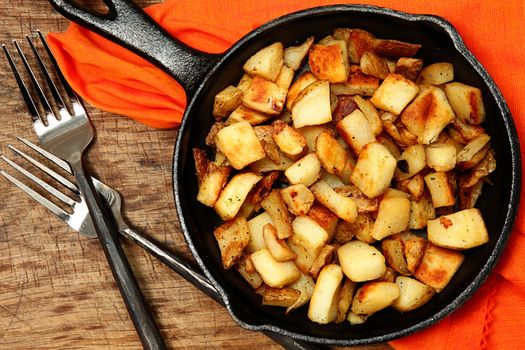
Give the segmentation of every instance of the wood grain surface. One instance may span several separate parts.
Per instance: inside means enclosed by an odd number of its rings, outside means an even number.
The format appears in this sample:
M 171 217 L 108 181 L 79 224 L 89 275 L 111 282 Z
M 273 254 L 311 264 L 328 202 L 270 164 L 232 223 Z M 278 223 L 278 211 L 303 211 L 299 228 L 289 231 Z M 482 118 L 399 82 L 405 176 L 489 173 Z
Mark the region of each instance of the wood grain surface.
M 78 235 L 62 222 L 1 177 L 0 185 L 0 350 L 42 349 L 141 349 L 140 344 L 98 242 Z M 116 188 L 125 197 L 124 210 L 126 219 L 132 226 L 156 239 L 169 249 L 191 259 L 179 227 L 172 194 L 172 153 L 177 131 L 173 130 L 161 131 L 148 128 L 126 118 L 87 107 L 98 135 L 87 156 L 87 166 L 98 178 Z M 162 333 L 171 349 L 251 349 L 255 344 L 264 349 L 280 349 L 277 345 L 264 335 L 243 329 L 236 324 L 224 309 L 165 266 L 136 246 L 124 242 L 124 248 L 143 291 L 154 312 Z M 11 46 L 10 42 L 38 29 L 44 33 L 64 30 L 68 23 L 44 0 L 0 0 L 0 42 Z M 7 148 L 7 144 L 17 144 L 16 135 L 36 141 L 28 115 L 6 61 L 0 58 L 0 153 L 19 160 Z M 391 349 L 387 344 L 352 348 L 356 349 L 379 350 Z M 142 7 L 155 2 L 142 0 L 138 2 Z M 2 161 L 1 168 L 13 173 Z

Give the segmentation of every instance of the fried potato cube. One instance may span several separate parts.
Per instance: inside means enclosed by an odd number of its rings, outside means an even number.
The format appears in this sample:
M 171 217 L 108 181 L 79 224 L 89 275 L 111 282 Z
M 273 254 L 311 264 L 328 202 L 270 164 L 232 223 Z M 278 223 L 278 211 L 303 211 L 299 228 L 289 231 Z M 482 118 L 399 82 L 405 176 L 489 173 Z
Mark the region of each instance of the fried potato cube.
M 243 168 L 247 165 L 265 157 L 265 153 L 251 125 L 245 121 L 241 121 L 227 126 L 218 131 L 216 138 L 216 143 L 218 150 L 225 155 L 232 166 L 238 170 Z
M 249 123 L 253 126 L 261 124 L 267 121 L 273 117 L 267 114 L 262 113 L 249 108 L 243 105 L 238 106 L 229 116 L 225 123 L 228 125 L 236 122 L 245 121 Z
M 421 229 L 427 226 L 427 220 L 435 218 L 435 210 L 432 204 L 431 199 L 429 199 L 427 194 L 424 193 L 421 199 L 417 200 L 411 201 L 410 213 L 409 224 L 409 229 Z
M 356 314 L 371 314 L 381 310 L 393 304 L 400 294 L 399 288 L 396 283 L 388 282 L 378 282 L 375 281 L 371 282 L 367 282 L 357 290 L 352 303 L 352 312 Z
M 355 65 L 351 65 L 348 78 L 346 82 L 337 84 L 335 83 L 330 84 L 330 88 L 332 93 L 336 95 L 355 95 L 372 96 L 378 88 L 380 84 L 379 78 L 367 75 L 362 72 L 359 66 Z
M 372 76 L 376 77 L 380 79 L 385 79 L 390 72 L 386 60 L 369 51 L 365 51 L 362 55 L 360 61 L 360 68 L 363 73 Z
M 331 262 L 333 253 L 336 249 L 336 246 L 328 244 L 326 244 L 322 249 L 318 256 L 317 256 L 309 270 L 309 275 L 315 279 L 317 279 L 320 272 L 322 268 L 330 262 Z
M 281 197 L 289 211 L 294 215 L 305 215 L 309 212 L 312 207 L 314 203 L 315 198 L 311 191 L 304 184 L 300 183 L 298 184 L 289 186 L 280 190 Z
M 300 296 L 301 292 L 295 289 L 287 287 L 282 288 L 266 288 L 263 293 L 262 298 L 262 304 L 264 305 L 285 307 L 289 307 L 293 305 L 297 300 Z
M 478 180 L 474 185 L 467 187 L 460 187 L 459 196 L 458 194 L 459 200 L 459 209 L 463 210 L 464 209 L 474 208 L 477 201 L 482 192 L 483 182 L 482 180 Z
M 360 241 L 367 243 L 372 243 L 376 241 L 371 235 L 373 223 L 372 219 L 368 215 L 364 214 L 358 214 L 355 222 L 351 223 L 344 221 L 340 221 L 337 226 L 334 237 L 337 242 L 343 244 L 351 241 L 354 237 Z
M 247 198 L 248 194 L 258 181 L 263 177 L 253 172 L 238 173 L 233 177 L 230 180 L 221 193 L 214 206 L 215 210 L 222 220 L 226 221 L 234 218 L 237 214 L 242 205 Z
M 377 111 L 373 104 L 368 100 L 366 100 L 359 95 L 354 96 L 354 100 L 358 107 L 363 113 L 363 114 L 367 120 L 374 135 L 378 135 L 382 132 L 383 128 L 381 120 Z
M 341 136 L 352 148 L 355 154 L 359 154 L 365 145 L 376 141 L 374 133 L 365 115 L 358 109 L 355 110 L 336 124 L 336 129 Z
M 408 227 L 410 211 L 410 202 L 408 199 L 399 197 L 390 197 L 388 198 L 384 198 L 380 203 L 377 217 L 372 229 L 372 237 L 377 240 L 380 240 L 390 235 L 406 230 Z
M 439 247 L 429 242 L 426 245 L 425 253 L 421 262 L 413 275 L 420 281 L 434 288 L 439 292 L 445 288 L 464 260 L 464 255 L 459 252 L 445 248 Z
M 345 41 L 347 45 L 348 53 L 350 62 L 355 63 L 359 63 L 362 56 L 364 52 L 369 51 L 373 49 L 376 39 L 372 34 L 364 30 L 358 29 L 340 28 L 336 28 L 333 33 L 334 38 Z
M 335 232 L 337 225 L 339 221 L 339 217 L 327 208 L 319 203 L 315 203 L 311 208 L 307 215 L 312 218 L 328 233 L 329 239 L 331 239 Z
M 390 73 L 383 81 L 379 88 L 374 93 L 370 101 L 374 104 L 375 107 L 392 113 L 398 116 L 408 104 L 412 101 L 419 91 L 419 87 L 415 83 L 399 74 Z
M 384 193 L 382 198 L 381 199 L 381 200 L 391 198 L 397 198 L 410 199 L 410 194 L 402 190 L 400 190 L 392 188 L 388 188 Z
M 223 266 L 225 269 L 229 269 L 241 256 L 245 247 L 246 247 L 249 241 L 249 231 L 247 223 L 244 218 L 236 218 L 226 222 L 214 230 L 214 235 L 218 243 L 220 249 Z
M 302 272 L 308 273 L 315 260 L 328 240 L 329 236 L 325 229 L 312 218 L 308 216 L 297 216 L 292 223 L 293 233 L 292 237 L 288 241 L 289 246 L 297 255 L 295 262 Z
M 339 290 L 340 290 L 343 277 L 343 273 L 340 266 L 335 264 L 331 264 L 324 267 L 320 273 L 315 285 L 313 294 L 309 304 L 308 317 L 311 321 L 321 324 L 326 324 L 334 321 L 337 317 L 337 306 Z
M 452 64 L 448 62 L 438 62 L 427 66 L 422 69 L 417 82 L 423 85 L 439 85 L 444 84 L 450 82 L 454 79 L 454 68 Z
M 295 281 L 300 277 L 301 273 L 293 261 L 289 261 L 281 262 L 276 260 L 272 255 L 268 249 L 263 249 L 253 253 L 250 256 L 256 271 L 257 271 L 263 280 L 268 286 L 276 288 L 281 288 Z
M 284 240 L 278 238 L 277 231 L 272 224 L 266 224 L 263 228 L 263 236 L 266 246 L 274 258 L 278 261 L 286 261 L 291 260 L 295 258 L 295 254 L 290 249 L 287 244 Z
M 280 120 L 276 120 L 272 123 L 273 127 L 272 137 L 274 141 L 283 153 L 290 158 L 295 159 L 299 158 L 307 152 L 307 143 L 305 137 L 294 128 Z
M 238 85 L 237 83 L 237 88 L 239 88 L 243 93 L 243 94 L 247 92 L 248 89 L 251 84 L 252 77 L 251 76 L 247 74 L 243 74 L 243 75 L 239 81 Z
M 292 225 L 291 227 L 292 218 L 278 190 L 274 189 L 261 203 L 262 208 L 269 214 L 272 219 L 273 224 L 277 230 L 279 240 L 280 239 L 284 239 L 290 237 L 292 234 Z
M 305 186 L 309 186 L 315 182 L 319 178 L 321 171 L 321 164 L 318 158 L 315 153 L 310 153 L 305 156 L 296 162 L 291 165 L 285 170 L 284 174 L 291 184 L 297 184 L 301 183 L 305 185 Z
M 407 269 L 413 274 L 421 262 L 423 258 L 425 251 L 427 240 L 424 238 L 411 233 L 402 235 L 403 251 L 407 264 Z
M 428 240 L 434 244 L 443 247 L 453 249 L 466 249 L 473 248 L 488 242 L 489 238 L 487 230 L 479 209 L 473 208 L 460 211 L 449 215 L 445 215 L 428 222 Z
M 279 157 L 277 163 L 272 160 L 267 156 L 259 160 L 254 162 L 249 165 L 249 169 L 252 171 L 262 173 L 274 171 L 284 171 L 290 167 L 294 162 L 283 154 L 279 152 Z
M 420 144 L 416 144 L 406 148 L 401 155 L 397 160 L 397 166 L 395 171 L 394 176 L 397 181 L 402 181 L 407 179 L 413 176 L 418 173 L 426 167 L 426 155 L 424 146 Z
M 271 217 L 265 210 L 262 213 L 258 215 L 247 221 L 249 232 L 250 237 L 248 245 L 246 247 L 246 251 L 249 253 L 253 253 L 259 250 L 266 248 L 266 243 L 264 239 L 263 232 L 263 228 L 268 224 L 273 224 Z
M 309 125 L 320 125 L 332 121 L 332 117 L 330 99 L 330 92 L 329 81 L 322 80 L 313 83 L 309 85 L 301 91 L 295 100 L 291 108 L 293 124 L 295 128 L 298 128 Z
M 337 175 L 342 173 L 346 164 L 348 156 L 346 149 L 333 137 L 331 132 L 325 131 L 316 137 L 315 150 L 316 154 L 323 167 L 328 173 Z
M 455 131 L 466 141 L 465 144 L 470 141 L 479 136 L 485 133 L 485 130 L 480 125 L 476 125 L 470 124 L 457 118 L 451 123 L 450 127 Z
M 199 187 L 202 182 L 202 180 L 206 173 L 208 168 L 208 165 L 210 162 L 207 157 L 206 151 L 202 149 L 196 148 L 192 148 L 192 153 L 194 160 L 196 172 L 197 180 Z
M 287 93 L 287 90 L 268 80 L 256 76 L 252 78 L 250 86 L 244 95 L 242 101 L 246 106 L 259 112 L 271 115 L 279 115 L 283 110 Z
M 472 124 L 480 124 L 484 121 L 486 116 L 481 90 L 478 88 L 457 82 L 453 82 L 445 85 L 445 91 L 448 99 L 457 117 L 466 122 Z
M 294 304 L 288 307 L 286 311 L 286 314 L 304 305 L 310 300 L 314 290 L 315 286 L 315 282 L 311 277 L 304 274 L 301 274 L 299 278 L 295 281 L 288 285 L 288 287 L 300 291 L 300 295 Z
M 381 245 L 382 252 L 386 260 L 387 264 L 400 274 L 405 275 L 411 274 L 407 266 L 407 262 L 404 255 L 403 248 L 403 242 L 400 240 L 387 238 L 387 239 L 382 240 Z
M 304 59 L 307 55 L 314 41 L 314 37 L 309 37 L 301 45 L 288 47 L 284 51 L 284 63 L 289 67 L 294 70 L 298 70 L 301 66 Z
M 365 145 L 360 153 L 353 172 L 350 179 L 352 183 L 360 189 L 364 194 L 370 198 L 375 198 L 386 190 L 390 185 L 396 166 L 396 160 L 391 154 L 386 147 L 379 143 L 376 142 Z
M 351 280 L 355 282 L 361 282 L 373 280 L 383 276 L 386 270 L 385 258 L 378 249 L 368 244 L 358 240 L 354 240 L 339 247 L 337 251 L 339 262 L 345 275 Z
M 449 171 L 455 168 L 456 162 L 457 151 L 455 146 L 451 144 L 441 143 L 435 143 L 428 145 L 425 149 L 427 165 L 436 171 L 443 172 Z
M 286 101 L 286 109 L 291 110 L 293 104 L 301 92 L 303 90 L 311 84 L 319 80 L 310 72 L 308 71 L 300 75 L 291 85 L 288 90 Z
M 490 138 L 487 134 L 483 134 L 470 141 L 457 155 L 457 161 L 459 168 L 466 169 L 474 166 L 476 164 L 470 164 L 475 156 L 484 148 L 489 144 Z M 485 156 L 484 154 L 482 158 Z
M 358 213 L 363 213 L 376 212 L 379 206 L 379 202 L 378 198 L 370 199 L 361 191 L 355 186 L 351 185 L 347 185 L 345 186 L 341 186 L 333 189 L 338 193 L 346 197 L 352 198 L 356 203 L 358 209 Z
M 205 205 L 213 208 L 215 204 L 228 180 L 229 176 L 231 172 L 231 167 L 218 166 L 211 162 L 209 162 L 205 173 L 199 185 L 199 191 L 197 196 L 197 200 Z
M 424 177 L 426 185 L 430 192 L 432 199 L 433 206 L 436 208 L 450 206 L 455 204 L 455 192 L 453 187 L 447 174 L 443 172 L 434 172 L 428 174 Z
M 348 312 L 351 306 L 353 298 L 356 288 L 356 283 L 352 281 L 347 278 L 346 277 L 339 292 L 338 298 L 337 309 L 337 317 L 334 323 L 340 323 L 344 321 L 347 317 Z
M 395 281 L 399 289 L 399 296 L 392 305 L 393 308 L 401 312 L 407 312 L 418 308 L 429 301 L 435 293 L 435 289 L 415 279 L 405 276 L 398 276 Z
M 420 200 L 424 194 L 425 186 L 423 175 L 420 173 L 418 173 L 408 180 L 407 187 L 407 188 L 410 193 L 412 198 L 416 201 Z
M 393 157 L 397 159 L 401 154 L 401 152 L 396 144 L 390 137 L 383 133 L 384 134 L 381 134 L 376 136 L 376 140 L 388 149 L 393 156 Z
M 349 66 L 347 49 L 345 41 L 340 40 L 330 39 L 318 44 L 313 44 L 309 52 L 309 64 L 312 72 L 319 80 L 326 80 L 332 83 L 342 83 L 347 80 L 349 73 Z
M 242 259 L 236 265 L 235 263 L 235 267 L 239 273 L 250 285 L 254 290 L 260 287 L 263 283 L 263 281 L 259 274 L 255 271 L 248 271 L 247 266 L 247 261 L 249 261 L 249 257 Z M 251 264 L 251 261 L 248 263 Z
M 423 60 L 414 58 L 404 57 L 400 57 L 395 65 L 394 73 L 399 74 L 410 80 L 415 81 L 419 75 L 421 70 L 423 66 Z
M 342 219 L 349 222 L 354 222 L 357 216 L 357 205 L 353 199 L 343 196 L 336 192 L 323 180 L 319 180 L 310 188 L 316 199 L 320 203 Z
M 243 92 L 239 88 L 232 86 L 228 86 L 217 94 L 214 99 L 213 109 L 212 113 L 215 118 L 219 120 L 227 117 L 233 111 L 242 103 L 243 96 Z
M 419 143 L 429 144 L 435 141 L 443 129 L 450 123 L 455 120 L 454 112 L 447 99 L 446 95 L 440 88 L 434 87 L 428 87 L 420 93 L 408 107 L 401 113 L 401 122 L 412 134 L 416 135 Z
M 309 151 L 311 152 L 315 152 L 315 148 L 316 140 L 319 135 L 324 132 L 332 132 L 334 131 L 330 128 L 324 125 L 315 125 L 311 126 L 307 126 L 295 129 L 304 136 L 307 142 L 307 146 Z
M 252 76 L 257 76 L 268 80 L 274 82 L 277 78 L 280 72 L 284 62 L 283 59 L 284 49 L 282 43 L 276 42 L 259 50 L 246 61 L 243 68 L 246 73 Z

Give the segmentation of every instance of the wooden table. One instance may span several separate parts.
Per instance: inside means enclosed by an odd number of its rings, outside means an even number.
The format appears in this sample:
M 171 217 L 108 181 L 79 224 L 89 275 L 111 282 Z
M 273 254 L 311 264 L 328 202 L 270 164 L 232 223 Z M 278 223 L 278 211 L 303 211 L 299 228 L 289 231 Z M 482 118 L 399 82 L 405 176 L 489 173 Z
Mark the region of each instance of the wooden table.
M 62 222 L 2 178 L 0 184 L 0 349 L 141 349 L 140 344 L 98 242 L 78 235 Z M 190 259 L 178 222 L 172 194 L 172 153 L 177 131 L 173 130 L 162 131 L 151 129 L 125 118 L 88 107 L 98 136 L 87 157 L 88 168 L 100 179 L 116 188 L 125 198 L 124 215 L 132 226 L 156 239 L 169 249 Z M 136 246 L 124 242 L 124 248 L 145 295 L 154 311 L 158 323 L 169 347 L 173 349 L 251 349 L 255 343 L 265 349 L 280 349 L 277 345 L 264 335 L 240 328 L 224 309 L 165 266 Z M 0 0 L 0 42 L 10 44 L 11 39 L 23 39 L 25 35 L 39 29 L 44 33 L 64 30 L 68 23 L 44 0 Z M 0 153 L 15 158 L 7 148 L 8 143 L 17 144 L 16 135 L 36 141 L 28 116 L 6 62 L 1 58 L 0 117 Z M 372 350 L 391 349 L 387 344 L 353 348 Z M 136 3 L 145 6 L 156 1 L 143 0 Z M 7 171 L 7 166 L 2 162 L 1 168 Z

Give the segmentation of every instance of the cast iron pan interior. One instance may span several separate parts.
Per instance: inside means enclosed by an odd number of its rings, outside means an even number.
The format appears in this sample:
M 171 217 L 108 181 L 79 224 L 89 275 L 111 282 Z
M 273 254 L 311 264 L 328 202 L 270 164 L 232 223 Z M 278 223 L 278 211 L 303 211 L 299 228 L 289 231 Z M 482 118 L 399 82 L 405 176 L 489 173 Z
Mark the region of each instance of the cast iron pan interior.
M 275 20 L 251 33 L 234 46 L 206 78 L 188 108 L 178 139 L 174 164 L 174 183 L 179 213 L 187 241 L 198 262 L 226 300 L 231 313 L 238 323 L 247 328 L 273 330 L 306 340 L 327 344 L 352 345 L 385 341 L 429 326 L 461 305 L 479 286 L 486 278 L 500 254 L 511 228 L 519 196 L 519 147 L 509 111 L 498 89 L 480 65 L 463 45 L 461 40 L 448 23 L 435 17 L 406 15 L 382 9 L 360 6 L 335 6 L 303 11 Z M 212 231 L 221 222 L 213 210 L 195 201 L 198 189 L 191 150 L 195 147 L 206 148 L 204 140 L 213 122 L 212 109 L 214 96 L 228 85 L 236 85 L 243 73 L 242 66 L 246 59 L 259 49 L 276 41 L 281 41 L 286 46 L 298 44 L 309 36 L 315 36 L 318 40 L 331 33 L 335 27 L 363 28 L 382 38 L 389 38 L 423 44 L 417 57 L 423 58 L 426 65 L 434 62 L 447 61 L 453 63 L 455 70 L 455 80 L 482 88 L 488 118 L 485 127 L 492 137 L 492 144 L 497 156 L 497 171 L 493 174 L 494 186 L 485 186 L 478 205 L 484 216 L 491 238 L 488 244 L 465 252 L 465 262 L 446 289 L 421 308 L 404 314 L 388 309 L 371 316 L 363 325 L 351 326 L 348 322 L 321 326 L 307 320 L 306 307 L 284 316 L 283 308 L 262 306 L 260 299 L 234 269 L 226 271 L 222 268 L 219 250 Z

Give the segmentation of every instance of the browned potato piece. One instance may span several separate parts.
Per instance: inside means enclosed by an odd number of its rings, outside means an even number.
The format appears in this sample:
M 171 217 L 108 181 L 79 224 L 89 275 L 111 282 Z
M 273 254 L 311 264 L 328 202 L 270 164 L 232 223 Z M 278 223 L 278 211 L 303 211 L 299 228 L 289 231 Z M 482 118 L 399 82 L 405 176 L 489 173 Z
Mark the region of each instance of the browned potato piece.
M 483 185 L 483 181 L 478 179 L 478 182 L 473 185 L 468 187 L 464 187 L 460 186 L 459 196 L 459 206 L 460 210 L 472 208 L 474 207 L 478 199 L 481 194 Z
M 450 128 L 453 128 L 456 132 L 460 134 L 462 138 L 466 141 L 465 144 L 475 138 L 486 132 L 481 126 L 467 123 L 458 118 L 457 118 L 450 124 Z
M 346 221 L 351 222 L 355 221 L 357 214 L 357 207 L 355 201 L 352 199 L 341 195 L 336 192 L 323 180 L 320 180 L 310 187 L 317 201 L 326 207 L 340 218 Z
M 209 160 L 207 158 L 206 151 L 198 148 L 193 148 L 192 151 L 193 156 L 195 164 L 197 180 L 198 184 L 200 185 L 205 174 L 206 174 L 208 167 Z
M 454 205 L 455 201 L 455 196 L 454 189 L 447 174 L 443 172 L 434 172 L 428 174 L 424 177 L 426 185 L 430 192 L 432 199 L 433 206 L 436 208 L 449 206 Z
M 386 270 L 385 258 L 378 249 L 366 243 L 356 240 L 354 240 L 343 245 L 337 249 L 339 261 L 345 275 L 354 282 L 361 282 L 373 280 L 383 276 Z
M 454 169 L 456 162 L 457 152 L 455 146 L 451 144 L 441 143 L 434 143 L 429 145 L 425 148 L 427 164 L 429 167 L 437 171 L 445 172 Z
M 251 259 L 256 270 L 267 285 L 276 288 L 280 288 L 297 280 L 301 275 L 301 273 L 293 261 L 279 262 L 273 257 L 268 249 L 263 249 L 251 254 Z
M 339 292 L 338 298 L 337 317 L 334 323 L 341 323 L 347 318 L 347 314 L 350 308 L 352 301 L 356 288 L 356 283 L 352 281 L 347 278 L 346 277 Z
M 239 88 L 243 93 L 244 95 L 248 89 L 251 83 L 252 76 L 251 78 L 251 76 L 247 74 L 243 74 L 238 84 L 237 83 L 237 88 Z
M 238 106 L 229 116 L 225 123 L 229 125 L 230 124 L 241 121 L 247 121 L 252 126 L 261 124 L 267 121 L 273 117 L 267 114 L 262 113 L 249 108 L 243 105 Z
M 337 317 L 337 311 L 338 297 L 343 275 L 341 267 L 335 264 L 331 264 L 324 267 L 317 280 L 312 297 L 310 301 L 308 312 L 308 318 L 312 321 L 321 324 L 326 324 L 334 321 Z
M 319 203 L 315 203 L 311 208 L 307 215 L 312 218 L 328 233 L 329 239 L 332 237 L 335 232 L 339 220 L 338 216 L 333 213 L 327 208 Z
M 273 82 L 277 79 L 283 65 L 283 46 L 281 42 L 276 42 L 259 50 L 247 60 L 243 67 L 244 71 L 251 76 L 258 76 Z
M 383 128 L 381 120 L 377 111 L 373 104 L 368 100 L 366 100 L 359 95 L 354 96 L 354 100 L 363 114 L 367 120 L 374 135 L 378 135 L 382 132 Z
M 315 152 L 315 145 L 317 137 L 323 132 L 332 132 L 333 134 L 333 129 L 325 125 L 315 125 L 311 126 L 307 126 L 300 128 L 295 129 L 304 136 L 307 142 L 307 145 L 309 152 Z
M 314 82 L 319 80 L 310 72 L 304 72 L 293 82 L 288 91 L 286 101 L 286 108 L 291 111 L 292 106 L 296 99 L 299 95 L 301 91 Z
M 470 172 L 463 182 L 461 187 L 466 188 L 474 186 L 483 178 L 487 176 L 491 173 L 496 169 L 496 162 L 495 155 L 493 150 L 489 150 L 483 160 L 478 163 Z
M 484 121 L 486 116 L 481 90 L 478 88 L 457 82 L 456 82 L 446 84 L 445 89 L 447 97 L 458 118 L 470 124 L 480 124 Z
M 261 203 L 262 208 L 269 214 L 272 219 L 273 224 L 277 230 L 279 239 L 284 239 L 290 237 L 292 234 L 292 225 L 291 227 L 292 218 L 286 206 L 279 193 L 279 190 L 274 189 Z
M 279 170 L 279 171 L 283 171 L 289 168 L 294 162 L 287 157 L 283 154 L 279 153 L 279 157 L 277 163 L 272 160 L 267 156 L 259 160 L 252 163 L 248 166 L 251 171 L 262 173 L 267 172 Z
M 435 218 L 435 208 L 433 207 L 431 199 L 428 193 L 424 192 L 424 193 L 420 200 L 415 200 L 411 201 L 410 215 L 409 222 L 409 229 L 421 229 L 427 226 L 427 220 Z
M 324 130 L 316 139 L 315 151 L 320 162 L 324 169 L 329 173 L 337 175 L 342 173 L 346 164 L 348 156 L 346 151 L 338 141 L 334 138 L 330 132 Z
M 400 57 L 396 63 L 394 73 L 399 74 L 413 81 L 415 81 L 419 74 L 423 65 L 423 60 L 414 58 L 404 57 Z
M 251 268 L 253 268 L 253 265 L 250 260 L 249 255 L 239 261 L 235 266 L 240 275 L 248 282 L 253 289 L 257 289 L 261 286 L 263 282 L 260 276 L 255 270 L 251 271 Z M 247 267 L 250 266 L 250 268 Z
M 489 238 L 487 230 L 479 209 L 473 208 L 463 210 L 449 215 L 445 215 L 433 220 L 428 220 L 428 240 L 434 244 L 443 247 L 453 249 L 466 249 L 473 248 L 488 242 Z
M 295 185 L 291 185 L 287 187 L 280 190 L 280 194 L 289 211 L 294 215 L 306 215 L 310 210 L 314 202 L 315 198 L 311 191 L 303 184 L 297 184 Z
M 263 234 L 263 228 L 268 224 L 274 224 L 270 216 L 267 212 L 263 211 L 262 213 L 258 215 L 247 221 L 249 232 L 250 237 L 249 242 L 245 249 L 248 253 L 252 253 L 262 249 L 266 248 L 266 245 Z
M 403 275 L 407 275 L 411 274 L 407 267 L 407 263 L 404 256 L 403 251 L 403 243 L 399 240 L 386 238 L 381 243 L 382 252 L 385 257 L 387 264 L 393 268 L 394 270 Z
M 298 46 L 293 46 L 289 47 L 284 50 L 284 62 L 286 65 L 294 70 L 298 70 L 301 66 L 304 59 L 307 55 L 310 49 L 310 48 L 314 41 L 314 37 L 309 37 L 304 43 Z
M 300 291 L 287 287 L 282 288 L 265 288 L 263 293 L 262 304 L 264 305 L 285 307 L 289 307 L 293 305 L 297 300 L 300 296 Z
M 249 164 L 265 157 L 265 153 L 251 125 L 247 122 L 243 121 L 232 124 L 223 128 L 217 133 L 216 140 L 217 148 L 223 153 L 224 153 L 233 167 L 238 170 L 243 168 Z
M 214 205 L 215 210 L 222 220 L 229 220 L 234 218 L 245 201 L 248 195 L 248 194 L 255 185 L 255 184 L 263 177 L 257 174 L 249 172 L 236 174 L 234 177 L 233 176 L 220 194 Z
M 272 135 L 273 139 L 281 151 L 287 156 L 292 159 L 297 159 L 304 155 L 307 151 L 307 145 L 305 137 L 297 131 L 297 130 L 286 124 L 280 120 L 277 120 L 272 123 L 273 127 L 273 133 Z
M 424 179 L 422 174 L 418 173 L 409 180 L 407 184 L 407 188 L 411 195 L 413 200 L 418 201 L 421 199 L 424 193 L 425 185 Z
M 334 189 L 338 193 L 346 197 L 352 198 L 356 202 L 358 213 L 363 213 L 374 212 L 378 210 L 379 206 L 379 199 L 377 198 L 370 199 L 360 190 L 356 186 L 348 185 L 346 186 L 338 187 Z
M 321 251 L 314 261 L 311 267 L 310 266 L 309 274 L 312 278 L 317 279 L 320 272 L 322 268 L 330 262 L 331 262 L 333 254 L 336 250 L 336 246 L 328 244 L 326 244 Z
M 309 85 L 301 91 L 293 103 L 291 110 L 294 127 L 298 128 L 309 125 L 320 125 L 332 121 L 330 97 L 330 92 L 329 81 L 322 80 L 313 83 Z
M 390 235 L 406 230 L 408 227 L 410 211 L 410 202 L 408 199 L 400 197 L 389 197 L 383 199 L 380 203 L 377 217 L 372 229 L 372 237 L 377 240 L 380 240 Z
M 457 160 L 458 166 L 462 169 L 467 169 L 476 165 L 479 161 L 485 157 L 484 155 L 478 160 L 474 164 L 473 160 L 477 154 L 489 145 L 490 137 L 486 134 L 482 134 L 471 141 L 457 154 Z M 488 148 L 485 152 L 485 155 L 488 151 Z
M 351 176 L 352 183 L 356 186 L 366 195 L 370 198 L 376 197 L 385 191 L 389 186 L 393 177 L 394 172 L 396 165 L 396 161 L 386 147 L 379 143 L 374 142 L 368 144 L 364 147 L 359 155 L 357 163 Z
M 420 144 L 416 144 L 406 148 L 401 155 L 397 160 L 397 166 L 394 175 L 395 179 L 399 181 L 405 180 L 413 176 L 418 173 L 426 167 L 426 155 L 424 146 Z
M 376 77 L 380 79 L 385 79 L 390 72 L 387 64 L 385 60 L 373 53 L 369 51 L 365 51 L 362 55 L 360 61 L 360 68 L 363 73 L 372 76 Z
M 407 264 L 407 269 L 413 274 L 421 262 L 423 258 L 427 241 L 422 237 L 413 234 L 409 234 L 402 238 L 403 246 L 403 250 L 404 254 Z
M 272 224 L 266 224 L 263 228 L 263 235 L 265 242 L 266 246 L 274 258 L 278 261 L 284 261 L 293 260 L 296 256 L 294 252 L 290 250 L 290 249 L 284 240 L 278 239 L 277 235 L 277 231 Z
M 256 76 L 252 78 L 250 86 L 244 95 L 242 101 L 246 106 L 259 112 L 271 115 L 279 115 L 283 110 L 287 93 L 287 90 L 268 80 Z
M 388 282 L 379 282 L 373 281 L 366 283 L 358 289 L 354 297 L 351 310 L 356 314 L 371 314 L 381 310 L 393 304 L 400 294 L 399 288 L 396 283 Z
M 257 204 L 261 202 L 268 195 L 272 189 L 274 183 L 280 175 L 278 171 L 273 171 L 264 175 L 262 179 L 257 183 L 251 194 L 250 202 L 253 204 Z
M 285 65 L 283 65 L 279 74 L 275 82 L 277 85 L 284 89 L 288 91 L 289 88 L 293 80 L 295 73 L 295 71 L 291 68 Z
M 385 273 L 385 274 L 375 281 L 390 282 L 395 282 L 395 280 L 398 275 L 398 274 L 392 267 L 388 266 L 387 267 Z
M 410 277 L 404 276 L 398 276 L 395 282 L 399 288 L 399 296 L 392 305 L 393 308 L 402 312 L 407 312 L 415 309 L 423 305 L 429 301 L 435 293 L 435 289 Z
M 309 186 L 315 182 L 319 178 L 321 171 L 321 164 L 318 158 L 315 153 L 310 153 L 305 156 L 296 162 L 291 165 L 285 170 L 284 174 L 291 184 L 297 184 L 301 183 L 305 185 L 305 186 Z
M 372 34 L 364 30 L 358 29 L 338 28 L 334 30 L 333 36 L 337 39 L 344 40 L 347 45 L 350 62 L 355 63 L 359 63 L 362 55 L 366 51 L 373 49 L 376 39 Z
M 374 93 L 370 101 L 374 104 L 375 107 L 392 113 L 398 116 L 408 104 L 412 101 L 419 91 L 419 87 L 415 83 L 399 74 L 390 73 L 383 81 L 379 88 Z
M 438 62 L 427 66 L 422 69 L 418 79 L 418 83 L 424 85 L 439 85 L 447 83 L 454 79 L 454 69 L 452 64 L 448 62 Z
M 199 191 L 197 196 L 197 200 L 205 205 L 213 208 L 220 194 L 227 182 L 231 171 L 231 167 L 218 166 L 211 162 L 209 162 L 207 168 L 206 173 L 203 175 L 202 180 L 199 185 Z
M 223 90 L 216 95 L 214 100 L 214 104 L 212 113 L 214 117 L 218 120 L 225 118 L 241 104 L 243 97 L 243 92 L 239 88 L 232 86 L 228 86 Z
M 425 253 L 421 262 L 413 275 L 420 281 L 434 288 L 439 292 L 444 289 L 460 266 L 464 259 L 463 254 L 453 250 L 436 246 L 429 241 L 426 246 Z
M 214 230 L 214 234 L 219 246 L 221 254 L 223 266 L 225 269 L 229 269 L 242 255 L 243 250 L 247 245 L 250 237 L 247 223 L 244 218 L 236 218 L 226 222 Z
M 377 142 L 381 143 L 384 146 L 389 150 L 393 157 L 397 159 L 401 154 L 401 152 L 395 142 L 388 136 L 383 133 L 383 134 L 378 135 L 376 136 Z
M 321 226 L 312 218 L 308 216 L 297 216 L 292 223 L 293 231 L 294 233 L 288 241 L 289 246 L 297 255 L 295 262 L 302 272 L 308 273 L 315 260 L 328 240 L 328 234 L 325 229 Z
M 341 84 L 330 84 L 331 92 L 336 95 L 355 95 L 372 96 L 379 86 L 380 82 L 378 78 L 367 75 L 362 72 L 359 67 L 360 66 L 352 65 L 350 67 L 350 72 L 347 81 Z
M 312 73 L 319 79 L 328 81 L 332 83 L 342 83 L 347 80 L 349 73 L 349 66 L 347 48 L 345 42 L 341 40 L 330 39 L 321 44 L 314 44 L 309 51 L 309 63 Z
M 364 146 L 368 144 L 376 141 L 374 133 L 368 121 L 362 112 L 357 109 L 337 123 L 336 127 L 338 132 L 341 136 L 352 148 L 355 154 L 359 155 Z

